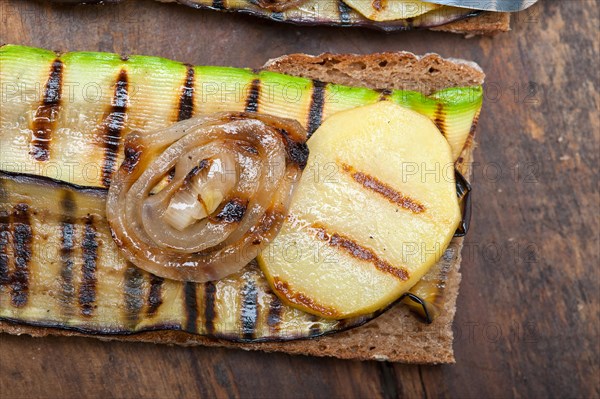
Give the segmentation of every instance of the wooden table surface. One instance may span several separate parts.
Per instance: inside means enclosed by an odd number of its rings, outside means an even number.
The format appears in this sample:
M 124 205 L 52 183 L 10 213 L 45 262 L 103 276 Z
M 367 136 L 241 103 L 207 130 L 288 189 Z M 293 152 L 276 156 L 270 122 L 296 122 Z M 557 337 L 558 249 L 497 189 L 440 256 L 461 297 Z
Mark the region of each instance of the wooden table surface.
M 599 8 L 596 0 L 542 1 L 532 9 L 516 17 L 513 32 L 492 38 L 465 39 L 457 35 L 429 32 L 387 34 L 359 29 L 303 28 L 267 22 L 249 17 L 194 10 L 178 5 L 132 0 L 116 6 L 59 7 L 23 0 L 0 0 L 0 42 L 37 46 L 58 50 L 87 50 L 158 55 L 191 63 L 259 67 L 269 58 L 292 52 L 368 52 L 406 50 L 418 53 L 433 52 L 477 61 L 487 73 L 487 95 L 480 125 L 474 177 L 474 219 L 463 254 L 463 277 L 455 324 L 456 365 L 424 367 L 375 362 L 360 362 L 208 348 L 183 348 L 130 343 L 105 343 L 90 339 L 43 338 L 0 336 L 0 398 L 62 397 L 258 397 L 600 397 L 599 338 L 599 144 Z

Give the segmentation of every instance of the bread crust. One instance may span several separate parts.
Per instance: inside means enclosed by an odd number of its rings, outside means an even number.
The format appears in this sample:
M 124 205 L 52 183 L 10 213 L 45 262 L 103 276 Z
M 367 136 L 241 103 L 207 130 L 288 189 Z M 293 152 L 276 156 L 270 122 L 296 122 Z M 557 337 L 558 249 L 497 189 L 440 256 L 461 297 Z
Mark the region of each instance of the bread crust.
M 364 55 L 356 54 L 338 54 L 324 53 L 316 56 L 304 54 L 292 54 L 269 60 L 263 67 L 267 70 L 305 77 L 313 79 L 356 87 L 365 87 L 382 90 L 387 89 L 410 90 L 417 91 L 427 95 L 444 88 L 474 86 L 482 84 L 485 78 L 483 71 L 476 63 L 460 59 L 446 59 L 437 54 L 431 53 L 419 56 L 409 52 L 385 52 Z
M 422 323 L 403 304 L 396 304 L 380 316 L 360 327 L 322 337 L 288 342 L 237 343 L 200 336 L 178 331 L 156 331 L 125 335 L 89 335 L 74 331 L 17 324 L 0 320 L 0 332 L 18 335 L 24 334 L 36 337 L 55 336 L 92 337 L 104 340 L 113 340 L 189 346 L 215 346 L 317 356 L 328 356 L 346 359 L 373 360 L 426 364 L 454 363 L 452 324 L 461 276 L 459 271 L 463 238 L 454 238 L 450 245 L 452 256 L 442 314 L 430 325 Z M 412 88 L 427 94 L 445 87 L 465 86 L 482 84 L 485 77 L 478 65 L 466 61 L 444 59 L 435 53 L 419 56 L 405 52 L 363 55 L 347 54 L 323 54 L 316 56 L 297 54 L 285 56 L 267 62 L 264 68 L 268 70 L 323 80 L 334 83 L 375 88 L 400 89 Z M 474 142 L 471 136 L 456 165 L 466 178 L 470 176 L 470 164 Z
M 469 37 L 480 35 L 492 36 L 503 32 L 507 32 L 511 30 L 511 14 L 503 12 L 486 12 L 477 16 L 436 27 L 430 28 L 430 30 L 437 31 L 442 31 L 463 34 Z

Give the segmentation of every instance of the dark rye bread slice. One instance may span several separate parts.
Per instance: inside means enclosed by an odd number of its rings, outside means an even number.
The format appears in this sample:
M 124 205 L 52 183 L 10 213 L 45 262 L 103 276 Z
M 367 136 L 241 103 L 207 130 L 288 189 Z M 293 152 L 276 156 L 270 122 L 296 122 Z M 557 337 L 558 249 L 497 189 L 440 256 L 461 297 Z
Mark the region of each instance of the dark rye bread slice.
M 493 12 L 486 12 L 477 16 L 469 18 L 436 27 L 430 28 L 430 30 L 451 32 L 454 33 L 463 34 L 469 37 L 477 35 L 494 35 L 502 32 L 506 32 L 510 31 L 511 13 Z
M 455 237 L 442 260 L 449 271 L 442 313 L 432 324 L 427 325 L 417 320 L 404 305 L 396 304 L 380 316 L 364 325 L 347 331 L 312 339 L 284 342 L 242 344 L 208 338 L 177 331 L 159 331 L 125 335 L 92 335 L 102 340 L 113 340 L 173 344 L 186 346 L 205 345 L 319 356 L 330 356 L 346 359 L 375 360 L 426 364 L 454 362 L 452 324 L 461 276 L 459 272 L 463 239 Z M 427 94 L 442 88 L 483 84 L 484 75 L 478 65 L 464 61 L 444 59 L 434 54 L 418 57 L 408 52 L 363 55 L 331 55 L 310 56 L 299 54 L 286 56 L 267 62 L 265 69 L 341 84 L 379 88 L 416 89 Z M 73 331 L 25 326 L 0 321 L 0 332 L 31 335 L 37 337 L 52 335 L 63 336 L 90 336 Z M 472 138 L 459 158 L 458 168 L 468 178 L 473 145 Z

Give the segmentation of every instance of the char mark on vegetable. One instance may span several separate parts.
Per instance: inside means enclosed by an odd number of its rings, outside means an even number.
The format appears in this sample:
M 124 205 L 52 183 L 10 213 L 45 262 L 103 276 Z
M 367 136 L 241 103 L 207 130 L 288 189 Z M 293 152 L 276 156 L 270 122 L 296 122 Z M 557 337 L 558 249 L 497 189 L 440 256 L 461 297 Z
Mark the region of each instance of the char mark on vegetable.
M 327 307 L 316 302 L 301 292 L 294 290 L 287 281 L 282 280 L 278 277 L 274 277 L 273 281 L 273 285 L 276 291 L 283 295 L 289 302 L 313 310 L 329 317 L 335 317 L 339 315 L 339 313 L 336 309 Z
M 61 303 L 66 310 L 72 303 L 75 295 L 75 289 L 73 283 L 73 275 L 75 239 L 76 234 L 74 213 L 76 206 L 75 199 L 71 190 L 62 190 L 62 197 L 60 205 L 62 217 L 61 226 L 61 247 L 60 251 L 61 267 L 61 277 L 62 281 L 61 288 Z
M 194 112 L 194 98 L 195 72 L 193 66 L 187 64 L 187 68 L 186 77 L 182 89 L 179 102 L 178 110 L 178 114 L 177 121 L 189 119 L 193 116 Z
M 129 85 L 127 71 L 122 69 L 115 84 L 115 89 L 111 104 L 110 111 L 103 123 L 102 140 L 104 144 L 104 157 L 102 169 L 102 183 L 105 187 L 109 187 L 111 182 L 112 176 L 116 169 L 116 162 L 121 140 L 121 136 L 127 121 L 127 107 L 129 96 Z
M 138 164 L 142 155 L 142 150 L 134 145 L 131 145 L 131 143 L 127 143 L 125 147 L 124 152 L 124 160 L 121 166 L 127 173 L 132 173 Z M 173 176 L 174 174 L 174 168 L 173 170 Z
M 245 108 L 245 112 L 258 112 L 259 104 L 259 100 L 261 89 L 261 83 L 260 79 L 256 78 L 252 82 L 247 96 Z
M 12 215 L 12 231 L 13 241 L 14 269 L 13 274 L 9 278 L 11 290 L 11 303 L 16 307 L 22 307 L 26 305 L 29 295 L 29 265 L 32 255 L 32 248 L 33 234 L 30 221 L 29 208 L 28 204 L 20 203 L 14 207 Z
M 283 304 L 277 295 L 272 294 L 267 317 L 267 323 L 271 330 L 275 333 L 280 330 L 280 325 L 282 317 L 283 308 Z
M 218 222 L 231 223 L 236 223 L 240 222 L 243 218 L 247 209 L 248 201 L 244 199 L 238 198 L 233 198 L 226 203 L 222 208 L 220 212 L 213 218 Z
M 213 0 L 212 3 L 212 7 L 218 10 L 223 10 L 226 8 L 224 2 L 224 0 Z
M 463 149 L 467 148 L 471 148 L 473 144 L 474 138 L 479 121 L 480 114 L 478 111 L 477 113 L 473 119 L 471 127 L 466 141 L 463 147 Z M 462 155 L 459 159 L 458 164 L 462 163 Z
M 327 86 L 327 83 L 316 80 L 313 80 L 313 88 L 310 107 L 309 113 L 309 117 L 307 125 L 308 137 L 310 137 L 318 128 L 322 122 L 323 113 L 325 98 L 325 90 Z
M 378 270 L 391 275 L 401 280 L 408 280 L 409 276 L 409 272 L 405 268 L 398 266 L 393 266 L 387 261 L 381 258 L 372 250 L 359 244 L 350 238 L 334 232 L 327 231 L 324 226 L 315 223 L 312 227 L 312 232 L 315 233 L 317 238 L 332 247 L 343 251 L 353 257 L 373 264 Z M 311 229 L 306 230 L 311 232 Z
M 142 273 L 135 265 L 129 263 L 125 272 L 124 291 L 125 309 L 126 313 L 125 315 L 126 323 L 133 329 L 139 320 L 140 318 L 140 313 L 144 305 L 143 292 L 144 275 Z
M 446 120 L 446 114 L 444 105 L 442 102 L 438 102 L 436 108 L 434 119 L 434 122 L 444 137 L 448 136 L 447 135 Z
M 150 274 L 150 289 L 147 300 L 148 304 L 146 313 L 148 317 L 154 316 L 159 308 L 163 303 L 162 294 L 162 290 L 164 279 L 153 274 Z
M 241 321 L 242 338 L 248 340 L 254 339 L 255 335 L 258 317 L 258 291 L 255 282 L 252 278 L 247 278 L 242 290 Z
M 197 325 L 198 319 L 197 289 L 196 283 L 192 282 L 185 282 L 185 306 L 186 318 L 185 331 L 192 333 L 198 333 Z
M 384 89 L 380 91 L 380 94 L 379 101 L 388 101 L 393 93 L 393 91 L 389 89 Z
M 30 155 L 37 161 L 48 161 L 50 156 L 50 145 L 52 138 L 52 133 L 55 128 L 59 113 L 62 94 L 63 78 L 63 74 L 64 66 L 61 60 L 55 59 L 52 64 L 48 79 L 45 86 L 42 102 L 36 111 L 32 125 L 32 129 L 33 135 L 30 148 Z
M 320 318 L 318 316 L 310 314 L 310 318 L 312 322 L 313 320 L 313 324 L 310 325 L 309 330 L 309 336 L 312 337 L 318 336 L 322 334 L 322 330 L 318 322 Z
M 342 0 L 338 0 L 339 19 L 342 25 L 349 25 L 351 24 L 351 20 L 350 15 L 351 8 L 347 5 Z
M 426 210 L 425 206 L 413 199 L 399 192 L 392 187 L 374 177 L 363 172 L 358 171 L 353 167 L 344 163 L 341 168 L 347 173 L 358 183 L 364 187 L 381 195 L 393 204 L 397 205 L 416 214 L 422 213 Z
M 279 129 L 282 136 L 285 141 L 287 154 L 291 161 L 298 165 L 301 170 L 304 170 L 307 164 L 308 159 L 309 155 L 309 149 L 306 141 L 297 141 L 292 138 L 288 132 L 284 129 Z
M 83 251 L 82 282 L 79 291 L 79 303 L 82 316 L 92 316 L 95 308 L 97 279 L 96 272 L 97 268 L 98 246 L 96 228 L 94 224 L 94 220 L 92 216 L 86 216 L 85 227 L 82 244 Z
M 216 285 L 212 282 L 208 282 L 204 284 L 204 317 L 206 333 L 209 335 L 213 335 L 215 332 L 216 304 Z

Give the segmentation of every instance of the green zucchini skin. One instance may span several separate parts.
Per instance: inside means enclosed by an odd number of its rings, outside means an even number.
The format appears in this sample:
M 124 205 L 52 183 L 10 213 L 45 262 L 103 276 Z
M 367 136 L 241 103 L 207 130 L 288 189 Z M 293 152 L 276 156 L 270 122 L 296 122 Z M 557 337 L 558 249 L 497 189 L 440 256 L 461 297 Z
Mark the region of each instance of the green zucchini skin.
M 109 187 L 112 176 L 123 159 L 123 138 L 132 131 L 150 132 L 198 114 L 226 111 L 247 111 L 265 113 L 297 120 L 312 134 L 329 115 L 343 110 L 380 101 L 393 101 L 425 115 L 434 121 L 448 140 L 456 160 L 464 146 L 481 107 L 482 87 L 451 88 L 426 96 L 416 92 L 396 90 L 388 93 L 362 88 L 337 85 L 265 71 L 211 66 L 192 66 L 156 57 L 138 56 L 124 57 L 108 53 L 76 52 L 59 55 L 51 51 L 14 45 L 0 46 L 2 115 L 0 121 L 1 170 L 45 176 L 84 186 Z

